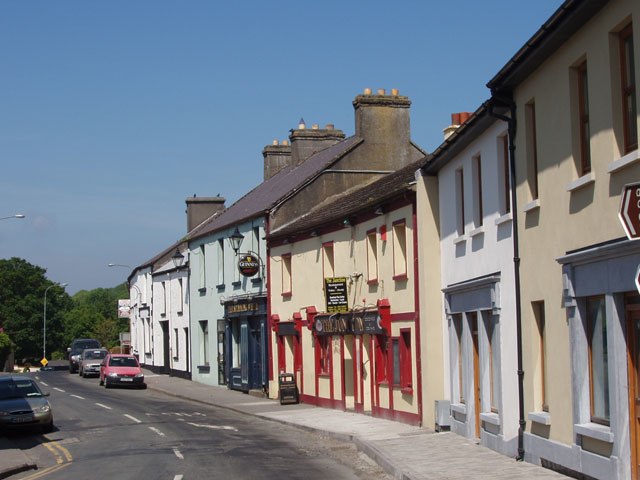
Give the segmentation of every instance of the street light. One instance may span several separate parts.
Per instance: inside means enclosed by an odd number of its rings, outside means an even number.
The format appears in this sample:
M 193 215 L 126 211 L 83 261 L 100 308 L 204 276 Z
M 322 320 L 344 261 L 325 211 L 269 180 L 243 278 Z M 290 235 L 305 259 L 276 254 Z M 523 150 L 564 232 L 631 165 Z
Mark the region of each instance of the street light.
M 25 215 L 21 214 L 17 214 L 13 215 L 4 217 L 0 217 L 0 220 L 11 219 L 15 218 L 18 219 L 24 219 L 25 217 Z
M 54 283 L 45 289 L 44 300 L 43 323 L 43 359 L 46 359 L 46 322 L 47 300 L 47 293 L 49 289 L 56 286 L 65 287 L 69 284 L 65 283 Z

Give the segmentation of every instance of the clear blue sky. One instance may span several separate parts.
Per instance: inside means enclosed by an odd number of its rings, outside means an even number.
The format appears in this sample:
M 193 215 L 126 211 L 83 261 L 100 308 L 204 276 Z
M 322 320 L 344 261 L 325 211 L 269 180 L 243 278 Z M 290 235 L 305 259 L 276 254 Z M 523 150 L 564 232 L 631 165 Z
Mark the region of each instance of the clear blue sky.
M 0 217 L 21 213 L 28 217 L 0 221 L 0 258 L 20 257 L 46 269 L 50 280 L 69 283 L 68 292 L 116 285 L 126 279 L 129 269 L 107 267 L 108 262 L 137 266 L 178 240 L 186 232 L 185 199 L 191 195 L 227 197 L 227 206 L 263 180 L 262 148 L 274 139 L 284 140 L 302 116 L 308 124 L 333 123 L 349 137 L 354 131 L 352 99 L 366 88 L 397 88 L 412 100 L 411 115 L 412 139 L 425 150 L 432 151 L 442 142 L 442 129 L 449 124 L 451 112 L 473 111 L 490 96 L 485 84 L 560 6 L 561 0 L 504 0 L 440 2 L 424 0 L 370 1 L 235 1 L 191 0 L 30 1 L 4 0 L 0 4 Z

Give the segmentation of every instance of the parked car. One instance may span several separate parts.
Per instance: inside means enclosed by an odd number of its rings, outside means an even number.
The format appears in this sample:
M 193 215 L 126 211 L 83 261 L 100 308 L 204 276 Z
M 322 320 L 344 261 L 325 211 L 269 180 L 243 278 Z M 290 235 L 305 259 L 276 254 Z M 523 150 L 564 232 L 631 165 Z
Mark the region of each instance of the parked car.
M 98 340 L 94 339 L 74 339 L 68 349 L 69 371 L 71 373 L 76 373 L 79 368 L 79 362 L 81 354 L 85 349 L 97 348 L 101 348 L 101 344 Z
M 91 376 L 99 376 L 100 370 L 100 365 L 102 361 L 106 357 L 109 352 L 103 348 L 97 349 L 85 349 L 80 356 L 78 374 L 84 378 Z
M 138 361 L 135 356 L 126 354 L 108 354 L 101 364 L 100 369 L 100 385 L 104 385 L 106 389 L 114 385 L 137 386 L 141 388 L 146 388 L 142 371 Z
M 0 428 L 7 428 L 40 427 L 46 433 L 53 431 L 53 412 L 47 398 L 50 394 L 42 392 L 36 382 L 28 376 L 12 375 L 2 375 L 0 379 Z

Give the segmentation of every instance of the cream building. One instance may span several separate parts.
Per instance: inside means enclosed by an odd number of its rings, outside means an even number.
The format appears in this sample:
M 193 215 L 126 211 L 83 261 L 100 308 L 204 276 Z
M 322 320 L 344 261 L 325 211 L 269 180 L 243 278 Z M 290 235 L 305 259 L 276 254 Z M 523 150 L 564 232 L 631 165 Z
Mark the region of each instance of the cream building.
M 566 2 L 488 84 L 495 98 L 513 98 L 513 111 L 518 126 L 515 141 L 516 200 L 513 206 L 520 252 L 521 320 L 523 334 L 524 406 L 525 414 L 524 453 L 527 460 L 573 475 L 582 474 L 592 479 L 637 479 L 640 459 L 640 381 L 638 360 L 640 356 L 639 298 L 635 278 L 640 259 L 640 243 L 628 240 L 618 217 L 623 185 L 640 180 L 640 155 L 638 151 L 638 80 L 640 76 L 640 60 L 637 31 L 640 24 L 640 2 L 629 0 Z

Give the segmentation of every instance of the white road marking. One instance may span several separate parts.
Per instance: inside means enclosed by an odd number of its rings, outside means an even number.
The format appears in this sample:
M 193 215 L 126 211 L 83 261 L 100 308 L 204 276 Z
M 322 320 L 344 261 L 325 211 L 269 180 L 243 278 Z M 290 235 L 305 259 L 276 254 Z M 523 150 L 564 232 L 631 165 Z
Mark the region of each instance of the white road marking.
M 174 448 L 173 451 L 177 458 L 184 460 L 184 457 L 178 449 Z
M 50 386 L 46 383 L 41 381 L 40 384 L 46 386 Z
M 55 387 L 53 387 L 54 390 L 64 393 L 66 392 L 65 390 Z
M 149 429 L 160 436 L 165 436 L 165 434 L 158 429 L 154 427 L 149 427 Z
M 183 479 L 183 475 L 175 475 L 173 480 L 181 480 Z
M 126 414 L 123 415 L 128 418 L 137 423 L 142 423 L 142 421 L 130 415 Z
M 103 404 L 99 403 L 95 403 L 96 405 L 106 409 L 111 410 L 112 408 Z
M 74 397 L 82 400 L 86 399 L 83 397 L 78 395 L 72 394 L 69 396 Z
M 217 430 L 228 430 L 238 432 L 237 428 L 230 426 L 223 426 L 213 425 L 199 424 L 188 422 L 188 424 L 193 426 L 195 427 L 212 429 Z

